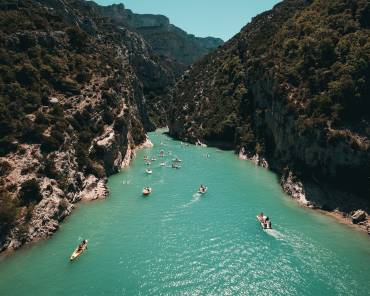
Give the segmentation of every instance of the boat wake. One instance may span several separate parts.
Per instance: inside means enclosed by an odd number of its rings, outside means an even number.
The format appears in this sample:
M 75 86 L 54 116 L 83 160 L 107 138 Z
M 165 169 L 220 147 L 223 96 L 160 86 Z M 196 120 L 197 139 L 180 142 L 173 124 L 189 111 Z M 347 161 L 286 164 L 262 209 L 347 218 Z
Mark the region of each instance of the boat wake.
M 184 208 L 189 207 L 193 204 L 199 201 L 200 200 L 202 195 L 200 193 L 196 193 L 192 195 L 193 199 L 189 202 L 181 206 L 182 207 Z
M 283 240 L 284 239 L 284 235 L 280 232 L 274 229 L 265 229 L 265 232 L 270 235 L 279 240 Z

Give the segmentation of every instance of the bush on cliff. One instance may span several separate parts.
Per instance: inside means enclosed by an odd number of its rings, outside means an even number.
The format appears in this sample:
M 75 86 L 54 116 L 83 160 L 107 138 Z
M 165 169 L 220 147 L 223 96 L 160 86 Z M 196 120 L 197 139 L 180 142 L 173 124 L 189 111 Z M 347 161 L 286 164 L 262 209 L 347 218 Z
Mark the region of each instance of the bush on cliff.
M 17 210 L 16 203 L 12 200 L 10 196 L 4 189 L 0 188 L 0 236 L 5 234 L 8 230 L 14 223 L 16 219 L 17 214 Z
M 26 181 L 22 184 L 20 189 L 19 194 L 20 205 L 26 205 L 26 206 L 32 203 L 38 203 L 41 199 L 42 197 L 40 191 L 40 187 L 36 179 L 31 179 Z

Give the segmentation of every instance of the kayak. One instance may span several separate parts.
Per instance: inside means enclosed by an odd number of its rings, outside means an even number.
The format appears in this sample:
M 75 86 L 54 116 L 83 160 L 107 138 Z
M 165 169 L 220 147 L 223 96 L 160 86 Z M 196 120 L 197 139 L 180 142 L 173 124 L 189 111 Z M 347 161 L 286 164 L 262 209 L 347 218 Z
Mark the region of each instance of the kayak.
M 142 193 L 143 193 L 144 196 L 146 196 L 150 194 L 151 194 L 152 190 L 150 187 L 148 188 L 144 188 Z
M 79 247 L 77 247 L 70 257 L 70 261 L 73 261 L 79 257 L 87 248 L 88 241 L 86 239 L 86 244 L 83 245 L 82 249 L 79 249 Z

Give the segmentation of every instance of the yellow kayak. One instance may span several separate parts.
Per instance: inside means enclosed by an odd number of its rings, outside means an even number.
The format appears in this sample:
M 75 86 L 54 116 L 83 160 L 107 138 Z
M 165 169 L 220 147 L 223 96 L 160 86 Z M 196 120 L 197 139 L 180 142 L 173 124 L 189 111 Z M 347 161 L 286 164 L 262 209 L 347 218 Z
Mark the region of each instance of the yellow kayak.
M 83 243 L 82 247 L 78 246 L 75 250 L 70 257 L 70 261 L 73 261 L 79 257 L 87 248 L 88 241 L 86 240 L 84 244 Z

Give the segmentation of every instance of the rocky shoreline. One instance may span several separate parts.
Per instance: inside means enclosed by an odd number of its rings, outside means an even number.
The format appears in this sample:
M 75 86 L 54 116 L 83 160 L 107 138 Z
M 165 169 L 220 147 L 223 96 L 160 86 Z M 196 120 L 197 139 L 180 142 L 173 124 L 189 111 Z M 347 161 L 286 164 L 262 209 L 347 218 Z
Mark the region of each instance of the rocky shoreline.
M 370 235 L 370 222 L 368 213 L 360 209 L 355 210 L 348 213 L 336 209 L 332 211 L 324 210 L 321 205 L 311 200 L 307 195 L 304 188 L 305 188 L 304 181 L 300 180 L 294 175 L 292 171 L 288 171 L 283 174 L 280 174 L 280 184 L 285 193 L 303 206 L 317 211 L 323 214 L 336 219 L 337 221 L 350 227 L 350 228 Z M 266 159 L 257 154 L 255 155 L 248 155 L 243 148 L 239 152 L 238 157 L 242 160 L 246 160 L 250 161 L 256 165 L 269 169 L 270 166 Z M 316 194 L 322 194 L 321 192 Z
M 41 193 L 44 197 L 38 205 L 33 209 L 32 218 L 29 224 L 29 229 L 20 237 L 18 232 L 23 231 L 18 227 L 14 228 L 10 233 L 6 239 L 2 241 L 0 248 L 0 252 L 4 252 L 8 253 L 17 249 L 23 245 L 51 237 L 58 229 L 63 220 L 70 215 L 75 207 L 75 204 L 81 201 L 92 201 L 105 198 L 109 195 L 109 191 L 107 187 L 108 177 L 98 178 L 93 175 L 88 175 L 84 180 L 80 191 L 74 192 L 72 199 L 63 198 L 64 192 L 60 189 L 55 181 L 45 178 L 42 182 L 41 189 Z M 119 160 L 121 169 L 129 166 L 136 155 L 137 151 L 144 148 L 149 148 L 153 146 L 148 136 L 143 143 L 135 146 L 131 140 L 128 133 L 128 144 L 125 156 Z

